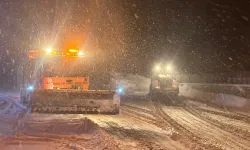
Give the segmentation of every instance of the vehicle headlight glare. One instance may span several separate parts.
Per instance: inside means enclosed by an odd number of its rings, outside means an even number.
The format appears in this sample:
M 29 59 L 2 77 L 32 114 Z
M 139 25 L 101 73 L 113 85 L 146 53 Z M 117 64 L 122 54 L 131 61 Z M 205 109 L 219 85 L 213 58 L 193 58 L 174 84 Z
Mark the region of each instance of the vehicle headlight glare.
M 155 67 L 155 71 L 160 71 L 161 69 L 162 68 L 158 65 L 156 66 Z
M 28 86 L 27 90 L 31 91 L 35 89 L 34 88 L 33 86 Z

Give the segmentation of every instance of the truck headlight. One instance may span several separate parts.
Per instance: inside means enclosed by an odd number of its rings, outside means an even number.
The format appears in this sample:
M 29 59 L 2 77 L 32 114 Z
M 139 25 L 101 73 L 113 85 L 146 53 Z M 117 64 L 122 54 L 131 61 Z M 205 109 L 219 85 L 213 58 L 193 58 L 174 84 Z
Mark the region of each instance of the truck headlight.
M 34 86 L 31 86 L 31 85 L 27 87 L 27 90 L 32 91 L 34 90 Z
M 172 68 L 169 64 L 166 68 L 167 71 L 171 71 L 172 69 Z
M 118 94 L 122 94 L 124 90 L 123 88 L 118 88 L 117 91 Z

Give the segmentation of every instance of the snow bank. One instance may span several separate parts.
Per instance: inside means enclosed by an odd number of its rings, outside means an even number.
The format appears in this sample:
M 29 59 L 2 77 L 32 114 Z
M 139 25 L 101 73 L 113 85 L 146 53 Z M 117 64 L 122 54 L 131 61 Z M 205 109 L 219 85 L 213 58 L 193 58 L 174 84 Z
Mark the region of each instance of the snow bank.
M 74 120 L 68 119 L 70 118 L 65 119 L 57 118 L 58 115 L 52 115 L 56 118 L 44 121 L 44 119 L 40 120 L 34 120 L 30 118 L 26 121 L 22 128 L 21 128 L 13 135 L 6 138 L 1 141 L 0 145 L 0 149 L 22 149 L 33 150 L 35 147 L 37 150 L 50 149 L 63 149 L 86 150 L 84 149 L 93 150 L 98 150 L 103 149 L 114 150 L 119 149 L 120 141 L 116 140 L 98 125 L 87 118 L 83 118 Z
M 211 102 L 216 104 L 220 106 L 224 106 L 240 108 L 246 107 L 250 104 L 248 99 L 243 97 L 227 94 L 218 93 L 206 92 L 205 92 L 192 88 L 195 84 L 181 83 L 180 86 L 180 91 L 179 96 L 182 96 L 205 102 Z M 220 87 L 223 87 L 221 84 Z
M 95 132 L 99 127 L 99 126 L 87 118 L 81 118 L 83 119 L 75 120 L 71 121 L 73 120 L 57 119 L 49 120 L 43 121 L 45 120 L 28 121 L 24 122 L 24 124 L 21 128 L 20 126 L 19 132 L 25 134 L 31 134 L 29 135 L 41 133 L 46 134 L 66 135 L 70 135 L 83 134 Z
M 8 116 L 14 116 L 12 115 L 16 116 L 19 113 L 25 110 L 26 108 L 21 104 L 20 103 L 20 98 L 18 93 L 12 92 L 0 92 L 0 117 L 1 115 Z

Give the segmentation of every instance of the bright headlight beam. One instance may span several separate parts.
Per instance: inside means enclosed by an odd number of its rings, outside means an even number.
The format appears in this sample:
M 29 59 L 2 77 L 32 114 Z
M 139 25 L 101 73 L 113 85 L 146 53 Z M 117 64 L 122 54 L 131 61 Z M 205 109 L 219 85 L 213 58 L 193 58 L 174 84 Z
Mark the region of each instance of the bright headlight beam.
M 123 91 L 122 87 L 121 89 L 120 87 L 118 90 L 119 93 L 122 93 Z
M 117 89 L 117 94 L 119 95 L 123 94 L 124 89 L 121 87 Z
M 161 69 L 162 68 L 158 65 L 156 66 L 155 67 L 155 71 L 160 71 Z
M 33 86 L 29 86 L 27 89 L 27 90 L 31 91 L 35 88 Z
M 169 65 L 165 68 L 169 71 L 172 69 L 170 65 Z
M 47 48 L 46 51 L 47 53 L 51 53 L 52 51 L 52 49 L 51 48 Z

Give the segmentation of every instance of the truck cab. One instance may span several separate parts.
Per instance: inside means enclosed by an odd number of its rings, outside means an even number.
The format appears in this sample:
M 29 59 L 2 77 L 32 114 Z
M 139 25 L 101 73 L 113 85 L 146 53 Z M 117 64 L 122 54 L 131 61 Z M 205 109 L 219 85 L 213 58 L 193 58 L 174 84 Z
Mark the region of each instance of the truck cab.
M 157 100 L 161 99 L 167 102 L 175 103 L 179 93 L 179 86 L 177 81 L 175 78 L 173 68 L 172 68 L 168 65 L 166 68 L 162 69 L 162 66 L 158 65 L 152 70 L 151 77 L 151 81 L 149 90 L 149 94 L 148 94 L 151 100 Z
M 170 74 L 160 74 L 158 75 L 152 76 L 151 79 L 150 92 L 157 94 L 163 94 L 175 96 L 178 96 L 179 90 L 178 82 L 172 77 L 171 76 Z

